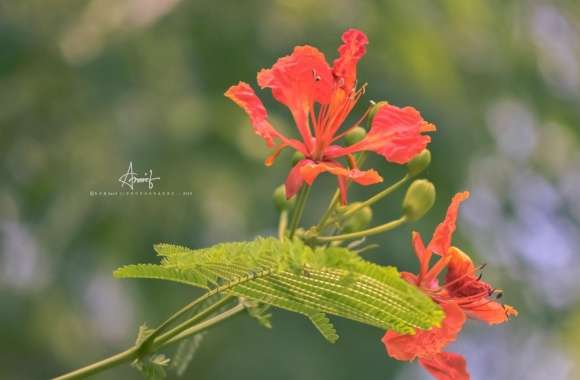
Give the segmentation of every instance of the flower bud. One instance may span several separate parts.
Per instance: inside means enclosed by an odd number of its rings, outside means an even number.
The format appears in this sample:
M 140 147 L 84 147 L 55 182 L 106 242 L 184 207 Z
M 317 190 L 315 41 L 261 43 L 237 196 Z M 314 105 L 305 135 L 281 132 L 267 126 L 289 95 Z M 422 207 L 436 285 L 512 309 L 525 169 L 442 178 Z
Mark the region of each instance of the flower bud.
M 386 101 L 381 101 L 379 102 L 374 104 L 369 113 L 369 120 L 372 124 L 372 121 L 374 117 L 380 108 L 389 103 Z
M 414 176 L 418 175 L 420 173 L 428 167 L 431 161 L 431 154 L 428 149 L 424 149 L 424 150 L 407 163 L 407 167 L 409 175 Z
M 294 167 L 297 163 L 305 158 L 304 154 L 298 151 L 295 151 L 292 157 L 292 167 Z
M 292 199 L 287 199 L 286 194 L 285 185 L 281 185 L 276 188 L 273 194 L 273 200 L 276 207 L 279 211 L 290 210 L 294 205 L 296 196 L 291 198 Z
M 348 218 L 343 227 L 343 232 L 348 233 L 360 231 L 368 227 L 372 220 L 373 214 L 372 209 L 368 206 L 366 206 L 357 211 L 352 215 Z M 361 202 L 355 202 L 348 207 L 357 207 Z
M 432 207 L 435 201 L 436 193 L 434 185 L 428 181 L 423 179 L 414 181 L 409 187 L 403 201 L 403 208 L 404 214 L 409 221 L 416 221 L 423 217 Z
M 353 128 L 345 135 L 345 142 L 347 146 L 350 146 L 355 144 L 364 139 L 366 135 L 366 130 L 359 126 L 357 126 Z

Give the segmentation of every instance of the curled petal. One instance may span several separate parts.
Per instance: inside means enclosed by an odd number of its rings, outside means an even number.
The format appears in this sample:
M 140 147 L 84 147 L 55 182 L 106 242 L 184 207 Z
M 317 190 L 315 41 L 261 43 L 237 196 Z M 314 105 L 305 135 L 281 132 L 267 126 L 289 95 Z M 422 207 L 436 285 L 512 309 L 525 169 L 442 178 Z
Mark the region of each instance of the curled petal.
M 251 86 L 243 82 L 239 82 L 237 85 L 233 85 L 225 92 L 225 96 L 231 99 L 247 113 L 250 119 L 256 133 L 265 140 L 269 147 L 273 147 L 275 139 L 280 137 L 280 135 L 272 126 L 267 119 L 268 117 L 267 112 L 263 104 L 257 96 Z
M 466 301 L 471 301 L 467 305 L 481 301 L 488 302 L 487 299 L 494 290 L 487 282 L 481 280 L 477 275 L 475 266 L 469 256 L 455 247 L 451 247 L 445 256 L 447 260 L 447 273 L 445 277 L 445 286 L 450 296 L 459 299 Z
M 492 301 L 489 297 L 493 292 L 493 287 L 476 276 L 476 268 L 469 256 L 455 247 L 451 247 L 448 252 L 449 262 L 447 267 L 448 269 L 445 279 L 445 287 L 449 295 L 461 303 L 463 309 L 469 317 L 483 321 L 489 324 L 497 324 L 505 322 L 512 316 L 517 316 L 517 310 L 508 305 L 503 305 L 498 302 Z
M 347 169 L 336 163 L 330 162 L 326 162 L 316 163 L 312 161 L 310 163 L 304 166 L 301 170 L 302 175 L 305 180 L 310 186 L 318 176 L 325 171 L 337 176 L 343 176 L 361 185 L 370 185 L 382 182 L 382 178 L 376 171 L 371 169 L 364 171 L 357 169 Z
M 368 38 L 362 31 L 355 29 L 349 29 L 344 32 L 341 38 L 344 43 L 338 48 L 339 56 L 333 63 L 333 73 L 335 77 L 339 79 L 342 88 L 348 93 L 354 88 L 356 81 L 356 66 L 358 62 L 366 52 L 366 46 L 368 43 Z
M 419 233 L 413 230 L 412 235 L 412 242 L 414 250 L 420 264 L 420 268 L 419 277 L 423 277 L 428 272 L 430 259 L 431 259 L 431 252 L 427 250 Z
M 323 54 L 315 48 L 307 45 L 296 47 L 291 55 L 280 58 L 270 69 L 264 69 L 259 72 L 257 77 L 259 86 L 263 88 L 270 88 L 275 99 L 285 105 L 290 109 L 303 140 L 310 147 L 312 136 L 308 123 L 308 118 L 313 106 L 314 101 L 325 104 L 329 102 L 333 86 L 333 79 L 331 70 Z
M 382 340 L 386 348 L 388 355 L 398 360 L 407 361 L 431 356 L 440 353 L 448 344 L 456 339 L 462 328 L 466 318 L 464 313 L 459 306 L 454 303 L 446 303 L 441 305 L 445 313 L 445 317 L 442 323 L 441 327 L 434 327 L 428 330 L 416 330 L 415 335 L 406 334 L 402 335 L 392 331 L 388 331 L 384 336 Z
M 456 228 L 456 223 L 459 209 L 459 205 L 469 197 L 469 192 L 462 192 L 456 194 L 453 198 L 449 207 L 448 208 L 444 221 L 438 225 L 429 244 L 428 249 L 441 255 L 446 254 L 450 247 L 452 236 Z
M 303 185 L 304 181 L 303 177 L 301 173 L 301 169 L 307 164 L 314 163 L 310 160 L 306 159 L 298 162 L 290 171 L 285 183 L 286 196 L 289 199 L 297 193 Z
M 382 182 L 382 178 L 374 169 L 364 171 L 357 169 L 348 169 L 343 167 L 339 164 L 334 162 L 322 162 L 318 163 L 314 162 L 310 162 L 301 168 L 301 173 L 304 180 L 310 185 L 311 185 L 320 174 L 324 172 L 328 172 L 338 177 L 340 192 L 341 190 L 341 200 L 343 204 L 346 204 L 347 198 L 347 180 L 366 186 Z
M 498 302 L 487 300 L 482 300 L 463 308 L 470 318 L 477 319 L 487 323 L 491 325 L 503 323 L 508 321 L 510 317 L 514 317 L 518 315 L 518 311 L 510 305 L 504 305 Z
M 342 153 L 352 153 L 360 151 L 373 151 L 385 157 L 388 161 L 399 164 L 404 164 L 408 162 L 425 149 L 427 145 L 432 139 L 428 136 L 421 133 L 435 131 L 435 126 L 425 121 L 417 110 L 412 107 L 408 107 L 400 108 L 389 104 L 385 104 L 378 110 L 373 119 L 370 131 L 363 140 L 345 149 Z
M 470 295 L 465 288 L 472 282 L 477 281 L 475 265 L 468 255 L 456 247 L 452 247 L 447 250 L 446 256 L 447 254 L 449 257 L 447 268 L 447 273 L 445 278 L 445 282 L 450 285 L 447 286 L 450 293 L 458 295 Z M 484 281 L 478 281 L 482 283 Z
M 428 357 L 419 359 L 420 365 L 424 368 L 437 380 L 469 380 L 470 376 L 467 370 L 466 362 L 464 357 L 455 353 L 441 352 L 441 353 Z

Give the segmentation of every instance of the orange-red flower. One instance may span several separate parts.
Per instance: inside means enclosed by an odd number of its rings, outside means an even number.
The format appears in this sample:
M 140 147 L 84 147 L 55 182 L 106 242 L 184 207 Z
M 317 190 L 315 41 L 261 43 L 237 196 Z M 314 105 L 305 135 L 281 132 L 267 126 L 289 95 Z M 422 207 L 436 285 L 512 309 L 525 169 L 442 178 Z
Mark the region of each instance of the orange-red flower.
M 359 170 L 351 154 L 363 151 L 373 151 L 384 156 L 388 161 L 400 164 L 406 163 L 423 150 L 430 141 L 430 137 L 422 133 L 436 130 L 433 124 L 425 122 L 418 111 L 411 107 L 400 108 L 389 104 L 382 105 L 377 111 L 372 121 L 370 130 L 363 140 L 348 147 L 335 145 L 351 128 L 338 133 L 354 106 L 364 92 L 365 86 L 357 87 L 356 65 L 365 53 L 368 40 L 364 33 L 355 29 L 349 29 L 342 36 L 343 44 L 338 48 L 339 56 L 330 67 L 321 51 L 307 45 L 296 47 L 291 55 L 280 58 L 270 69 L 264 69 L 259 72 L 257 78 L 260 88 L 270 88 L 274 98 L 289 108 L 300 136 L 300 140 L 289 138 L 279 132 L 270 124 L 266 110 L 250 85 L 241 81 L 227 90 L 225 95 L 245 110 L 249 117 L 255 131 L 274 151 L 265 162 L 270 166 L 283 148 L 290 147 L 302 153 L 305 158 L 297 163 L 290 172 L 286 182 L 287 197 L 293 196 L 305 182 L 309 185 L 324 171 L 337 176 L 344 204 L 346 200 L 346 185 L 348 180 L 364 185 L 371 185 L 382 181 L 381 176 L 374 170 Z M 345 167 L 337 160 L 342 157 L 347 158 L 350 167 Z M 368 110 L 360 120 L 351 127 L 358 125 L 367 116 Z
M 504 305 L 491 299 L 494 294 L 498 297 L 502 294 L 476 275 L 477 269 L 469 256 L 457 248 L 451 246 L 451 239 L 455 230 L 459 206 L 469 195 L 468 191 L 455 195 L 448 209 L 445 219 L 436 229 L 430 244 L 426 248 L 418 232 L 413 232 L 413 244 L 420 266 L 418 275 L 403 271 L 402 278 L 415 285 L 442 307 L 445 317 L 440 327 L 435 327 L 428 330 L 417 330 L 414 335 L 404 335 L 389 331 L 384 336 L 382 340 L 390 356 L 398 360 L 408 361 L 418 359 L 420 364 L 438 380 L 469 380 L 465 359 L 460 355 L 443 351 L 450 342 L 454 341 L 460 332 L 467 317 L 481 320 L 490 324 L 504 323 L 511 316 L 517 315 L 517 310 L 508 305 Z M 443 284 L 439 284 L 438 277 L 444 269 L 448 269 Z M 430 263 L 433 253 L 439 257 L 436 263 L 430 268 Z

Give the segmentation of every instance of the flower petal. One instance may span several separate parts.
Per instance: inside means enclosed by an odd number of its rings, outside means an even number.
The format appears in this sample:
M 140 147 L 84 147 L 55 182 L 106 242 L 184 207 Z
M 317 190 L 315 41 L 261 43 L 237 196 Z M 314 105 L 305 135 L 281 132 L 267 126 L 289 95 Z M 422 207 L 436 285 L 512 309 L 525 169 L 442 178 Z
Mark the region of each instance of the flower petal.
M 447 211 L 446 216 L 443 222 L 439 224 L 434 233 L 431 241 L 428 246 L 428 249 L 441 255 L 445 255 L 450 248 L 452 236 L 456 228 L 456 223 L 459 209 L 459 205 L 469 197 L 469 192 L 463 192 L 455 194 Z
M 400 108 L 389 104 L 385 104 L 378 110 L 373 119 L 370 130 L 366 137 L 361 141 L 343 150 L 348 153 L 352 153 L 360 151 L 373 151 L 385 157 L 388 161 L 400 164 L 404 164 L 408 162 L 425 149 L 427 145 L 432 139 L 428 136 L 421 133 L 426 132 L 435 131 L 435 126 L 425 121 L 414 107 L 408 107 Z
M 247 113 L 250 119 L 256 133 L 265 140 L 268 146 L 271 147 L 275 146 L 274 140 L 280 137 L 280 135 L 272 126 L 267 119 L 268 117 L 267 112 L 263 104 L 257 96 L 251 86 L 244 82 L 240 82 L 236 85 L 232 85 L 225 93 L 225 96 L 231 99 Z
M 334 81 L 331 70 L 324 56 L 320 51 L 313 47 L 306 45 L 296 47 L 291 55 L 280 58 L 270 69 L 264 69 L 259 72 L 257 77 L 259 86 L 263 88 L 270 88 L 275 99 L 288 107 L 292 113 L 298 129 L 307 147 L 311 147 L 312 135 L 308 123 L 308 118 L 314 101 L 325 104 L 330 101 Z
M 464 313 L 459 306 L 454 303 L 446 303 L 441 305 L 445 313 L 445 317 L 440 328 L 434 327 L 428 330 L 416 330 L 414 335 L 407 334 L 402 335 L 392 331 L 388 331 L 384 336 L 382 340 L 387 350 L 388 355 L 398 360 L 408 361 L 417 358 L 428 357 L 439 353 L 451 342 L 455 340 L 462 328 L 466 318 Z
M 322 162 L 318 163 L 311 161 L 301 169 L 302 176 L 310 186 L 318 176 L 325 171 L 337 176 L 342 176 L 359 184 L 364 185 L 370 185 L 382 182 L 382 178 L 376 171 L 372 169 L 364 171 L 357 169 L 348 169 L 341 166 L 340 164 L 332 162 Z
M 448 269 L 445 279 L 445 287 L 449 296 L 456 300 L 469 317 L 487 322 L 489 324 L 497 324 L 505 322 L 512 316 L 518 315 L 517 310 L 510 306 L 493 301 L 489 298 L 493 291 L 492 286 L 475 275 L 476 268 L 469 256 L 454 246 L 448 249 L 447 258 L 449 258 Z
M 317 163 L 313 161 L 303 166 L 301 170 L 302 177 L 308 185 L 311 185 L 320 174 L 324 172 L 328 172 L 338 177 L 339 187 L 341 194 L 341 202 L 346 205 L 347 197 L 347 180 L 350 180 L 354 182 L 365 186 L 375 184 L 383 181 L 382 177 L 373 169 L 364 171 L 357 169 L 348 169 L 335 162 L 321 162 Z
M 463 299 L 463 303 L 469 301 L 469 304 L 482 301 L 487 302 L 487 298 L 492 294 L 493 290 L 492 286 L 487 283 L 476 276 L 476 268 L 469 256 L 459 249 L 455 247 L 451 247 L 446 255 L 448 259 L 447 268 L 447 273 L 445 277 L 445 286 L 450 296 L 459 299 Z
M 289 199 L 297 193 L 303 185 L 304 181 L 301 171 L 302 167 L 310 163 L 313 163 L 313 161 L 306 159 L 298 162 L 290 171 L 285 183 L 286 196 Z
M 344 43 L 338 48 L 339 56 L 333 63 L 333 73 L 335 77 L 341 81 L 341 87 L 349 94 L 356 84 L 356 79 L 357 75 L 356 70 L 356 66 L 358 62 L 366 52 L 366 46 L 368 43 L 368 38 L 362 31 L 355 29 L 349 29 L 344 32 L 341 38 Z
M 478 319 L 491 325 L 503 323 L 508 321 L 510 317 L 519 315 L 516 309 L 509 305 L 504 305 L 495 301 L 485 300 L 481 300 L 480 302 L 469 306 L 468 308 L 464 308 L 465 311 L 470 318 Z
M 423 277 L 428 272 L 430 259 L 431 259 L 431 252 L 427 250 L 419 233 L 413 230 L 412 235 L 412 242 L 414 250 L 420 264 L 420 268 L 419 277 Z
M 469 380 L 470 376 L 467 370 L 465 358 L 459 354 L 446 352 L 441 352 L 441 353 L 428 357 L 419 359 L 420 365 L 424 368 L 437 380 Z

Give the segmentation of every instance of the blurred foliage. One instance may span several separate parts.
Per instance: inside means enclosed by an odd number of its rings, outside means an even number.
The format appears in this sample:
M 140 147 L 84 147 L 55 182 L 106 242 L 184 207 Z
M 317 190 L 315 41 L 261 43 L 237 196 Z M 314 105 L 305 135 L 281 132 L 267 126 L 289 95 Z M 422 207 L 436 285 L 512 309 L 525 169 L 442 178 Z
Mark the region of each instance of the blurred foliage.
M 438 200 L 433 210 L 413 227 L 429 234 L 441 217 L 452 194 L 467 187 L 475 193 L 459 228 L 461 246 L 489 264 L 485 274 L 506 291 L 506 299 L 520 309 L 520 318 L 491 334 L 477 329 L 459 343 L 466 352 L 475 378 L 567 379 L 577 375 L 572 365 L 580 357 L 572 336 L 578 336 L 580 259 L 578 254 L 580 214 L 580 127 L 580 3 L 574 1 L 424 0 L 409 1 L 299 0 L 201 2 L 172 0 L 2 1 L 0 5 L 0 302 L 0 335 L 3 341 L 0 358 L 0 379 L 46 378 L 127 347 L 143 319 L 152 326 L 194 296 L 188 287 L 150 282 L 121 282 L 112 278 L 112 269 L 127 263 L 151 261 L 151 245 L 164 240 L 198 248 L 222 241 L 274 234 L 276 218 L 270 192 L 285 179 L 291 156 L 283 154 L 272 168 L 262 166 L 266 150 L 241 111 L 222 96 L 225 88 L 241 79 L 254 84 L 255 73 L 303 42 L 315 45 L 333 60 L 342 30 L 354 26 L 368 33 L 371 44 L 359 67 L 359 79 L 368 83 L 368 90 L 359 107 L 363 111 L 368 100 L 386 100 L 398 105 L 412 104 L 439 128 L 431 145 L 433 160 L 425 175 L 437 185 Z M 185 376 L 203 379 L 294 379 L 413 378 L 421 373 L 388 359 L 380 342 L 381 330 L 337 320 L 342 340 L 329 346 L 299 317 L 276 311 L 271 332 L 260 328 L 251 318 L 241 318 L 209 333 Z M 150 169 L 161 178 L 155 186 L 156 191 L 191 192 L 192 196 L 124 197 L 89 196 L 91 191 L 120 191 L 118 179 L 131 161 L 138 172 Z M 384 248 L 367 254 L 369 259 L 415 270 L 408 228 L 373 240 Z M 325 177 L 316 184 L 306 219 L 314 220 L 325 207 L 335 182 Z M 290 115 L 265 92 L 259 92 L 277 125 L 291 132 Z M 403 194 L 373 209 L 376 222 L 397 216 Z M 375 157 L 369 161 L 390 183 L 404 172 Z M 105 374 L 101 378 L 137 379 L 139 374 L 127 367 Z M 352 189 L 351 200 L 362 199 L 379 187 Z

